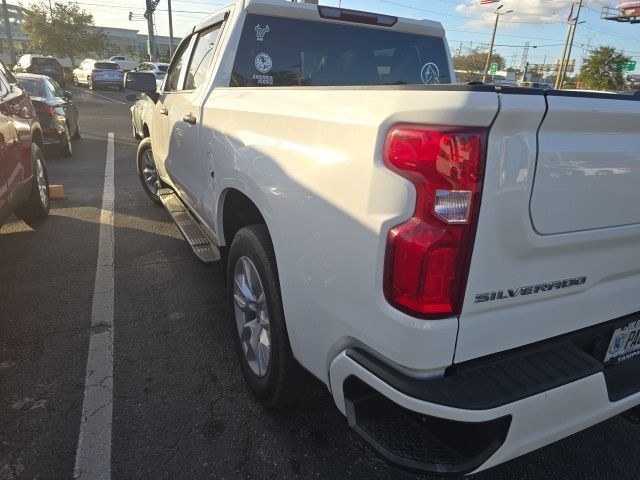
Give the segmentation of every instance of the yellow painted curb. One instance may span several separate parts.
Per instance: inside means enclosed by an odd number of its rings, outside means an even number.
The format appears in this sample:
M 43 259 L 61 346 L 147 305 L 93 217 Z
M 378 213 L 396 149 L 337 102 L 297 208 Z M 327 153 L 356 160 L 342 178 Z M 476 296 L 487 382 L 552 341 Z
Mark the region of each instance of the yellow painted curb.
M 51 185 L 49 186 L 50 192 L 50 198 L 53 200 L 59 200 L 64 199 L 64 186 L 62 185 Z

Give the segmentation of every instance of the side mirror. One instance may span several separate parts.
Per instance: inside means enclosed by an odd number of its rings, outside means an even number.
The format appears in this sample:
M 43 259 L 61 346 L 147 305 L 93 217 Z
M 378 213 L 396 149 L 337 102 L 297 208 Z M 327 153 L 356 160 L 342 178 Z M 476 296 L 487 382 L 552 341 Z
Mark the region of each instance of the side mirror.
M 126 72 L 124 79 L 124 87 L 127 89 L 139 92 L 146 93 L 154 102 L 157 101 L 157 88 L 155 74 L 144 72 Z
M 64 98 L 68 100 L 71 100 L 73 98 L 73 94 L 72 93 L 68 91 L 64 91 Z
M 136 102 L 138 99 L 138 94 L 132 93 L 131 94 L 127 94 L 125 97 L 126 100 L 130 102 Z

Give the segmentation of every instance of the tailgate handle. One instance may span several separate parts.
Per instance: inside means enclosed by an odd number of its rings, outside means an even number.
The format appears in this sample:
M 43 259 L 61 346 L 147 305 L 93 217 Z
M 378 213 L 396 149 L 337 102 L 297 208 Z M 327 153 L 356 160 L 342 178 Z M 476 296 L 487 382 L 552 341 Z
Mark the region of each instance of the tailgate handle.
M 183 117 L 183 121 L 190 124 L 195 125 L 197 121 L 195 116 L 191 115 L 193 114 L 188 114 Z
M 164 108 L 163 108 L 161 109 L 160 109 L 159 113 L 162 115 L 168 115 L 168 109 Z

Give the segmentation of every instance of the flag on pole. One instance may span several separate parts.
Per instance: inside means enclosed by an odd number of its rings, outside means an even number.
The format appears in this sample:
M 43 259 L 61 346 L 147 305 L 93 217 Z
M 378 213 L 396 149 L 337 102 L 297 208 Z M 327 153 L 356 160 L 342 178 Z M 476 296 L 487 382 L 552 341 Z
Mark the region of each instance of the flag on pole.
M 480 4 L 487 4 L 496 3 L 502 0 L 481 0 Z
M 574 5 L 576 5 L 572 3 L 571 8 L 569 14 L 567 18 L 567 23 L 570 23 L 573 19 Z

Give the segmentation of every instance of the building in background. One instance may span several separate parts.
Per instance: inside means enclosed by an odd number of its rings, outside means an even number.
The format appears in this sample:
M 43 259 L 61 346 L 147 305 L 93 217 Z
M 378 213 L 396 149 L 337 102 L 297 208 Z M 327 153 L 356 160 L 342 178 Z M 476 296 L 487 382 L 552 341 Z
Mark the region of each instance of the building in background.
M 102 52 L 88 51 L 80 58 L 75 58 L 75 63 L 79 64 L 85 57 L 108 58 L 114 55 L 124 55 L 131 59 L 143 61 L 148 60 L 147 47 L 147 35 L 140 34 L 138 30 L 134 29 L 103 27 L 95 26 L 90 29 L 95 32 L 101 30 L 107 39 L 107 47 Z M 29 53 L 42 53 L 28 51 L 28 36 L 22 31 L 21 26 L 24 15 L 22 7 L 17 5 L 8 5 L 9 19 L 15 52 L 17 57 Z M 155 35 L 156 49 L 156 55 L 159 61 L 169 61 L 169 36 Z M 10 64 L 10 59 L 5 26 L 0 14 L 0 57 L 6 64 Z M 70 59 L 60 59 L 64 66 L 71 66 Z M 180 39 L 174 37 L 174 47 L 178 44 Z

